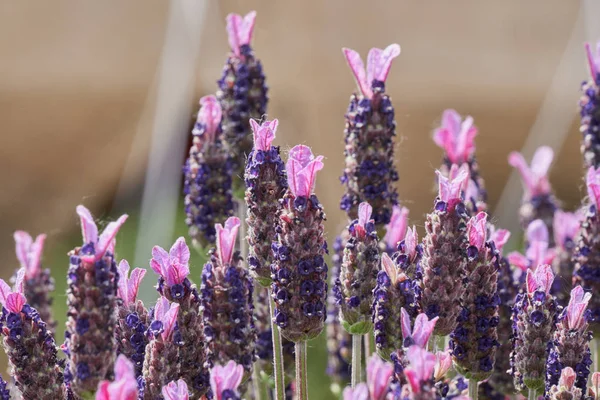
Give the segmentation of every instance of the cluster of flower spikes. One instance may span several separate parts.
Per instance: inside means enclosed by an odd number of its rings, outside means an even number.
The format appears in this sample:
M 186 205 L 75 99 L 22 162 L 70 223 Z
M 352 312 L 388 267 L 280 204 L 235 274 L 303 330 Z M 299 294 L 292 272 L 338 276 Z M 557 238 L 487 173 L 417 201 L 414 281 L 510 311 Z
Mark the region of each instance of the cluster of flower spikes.
M 587 173 L 587 187 L 590 204 L 587 207 L 585 214 L 576 243 L 576 247 L 573 256 L 575 263 L 575 267 L 573 279 L 573 284 L 579 284 L 587 291 L 594 293 L 600 293 L 600 177 L 600 171 L 591 166 Z M 589 306 L 590 317 L 589 321 L 592 329 L 596 334 L 600 332 L 600 296 L 593 296 Z
M 344 328 L 353 335 L 362 335 L 371 331 L 373 326 L 373 319 L 371 311 L 373 304 L 373 290 L 377 283 L 377 277 L 380 267 L 379 243 L 376 229 L 372 214 L 372 208 L 368 203 L 364 202 L 359 205 L 358 218 L 350 223 L 348 227 L 348 237 L 344 251 L 339 277 L 336 281 L 333 289 L 340 311 L 339 318 Z
M 381 255 L 381 269 L 378 273 L 376 286 L 373 291 L 373 297 L 372 316 L 377 353 L 383 358 L 389 360 L 392 353 L 402 348 L 404 340 L 397 323 L 401 318 L 401 310 L 407 310 L 410 317 L 415 318 L 419 310 L 418 304 L 420 289 L 416 280 L 408 276 L 406 271 L 412 269 L 419 257 L 417 233 L 415 227 L 408 229 L 405 237 L 399 246 L 400 250 L 395 262 L 386 252 Z
M 595 54 L 590 44 L 586 42 L 585 46 L 589 71 L 590 75 L 590 79 L 583 82 L 581 88 L 582 95 L 579 101 L 580 115 L 581 119 L 580 132 L 582 133 L 581 150 L 586 167 L 596 167 L 600 166 L 600 117 L 598 112 L 600 77 L 599 71 L 600 61 L 600 43 L 597 44 Z
M 266 85 L 261 62 L 254 56 L 254 52 L 250 45 L 255 24 L 256 12 L 252 11 L 243 17 L 236 14 L 230 14 L 226 17 L 228 38 L 231 51 L 224 66 L 222 76 L 218 83 L 218 88 L 216 95 L 223 110 L 223 118 L 222 125 L 224 140 L 234 155 L 234 174 L 243 178 L 246 156 L 252 151 L 252 137 L 250 123 L 251 118 L 260 120 L 266 112 L 268 100 L 267 93 L 268 89 Z
M 441 336 L 449 335 L 454 329 L 461 309 L 460 301 L 465 289 L 463 283 L 465 275 L 467 232 L 467 222 L 468 216 L 466 208 L 461 197 L 461 192 L 467 183 L 468 173 L 465 165 L 455 175 L 454 179 L 448 179 L 437 170 L 439 185 L 439 194 L 435 201 L 434 210 L 428 214 L 425 222 L 426 234 L 423 245 L 423 256 L 421 261 L 422 273 L 422 283 L 421 302 L 422 310 L 431 318 L 438 316 L 441 317 L 436 325 L 435 334 Z
M 204 328 L 204 335 L 208 345 L 209 357 L 213 363 L 223 364 L 231 360 L 243 366 L 245 373 L 244 380 L 250 377 L 255 359 L 256 332 L 253 319 L 253 284 L 248 272 L 238 252 L 234 252 L 240 221 L 238 217 L 230 217 L 224 225 L 216 224 L 217 237 L 216 242 L 216 250 L 211 250 L 210 259 L 204 266 L 202 274 L 201 299 Z
M 385 252 L 392 258 L 397 251 L 399 243 L 403 241 L 407 232 L 408 222 L 408 216 L 409 212 L 408 208 L 397 205 L 394 205 L 392 209 L 392 215 L 389 222 L 385 227 L 385 234 L 383 238 L 380 242 L 380 249 L 382 253 Z
M 573 255 L 575 250 L 577 237 L 584 214 L 580 211 L 572 212 L 566 212 L 562 210 L 557 210 L 554 216 L 553 228 L 554 230 L 554 243 L 555 241 L 553 268 L 556 273 L 562 279 L 557 279 L 552 288 L 552 292 L 557 298 L 560 305 L 565 306 L 569 299 L 569 293 L 572 288 L 573 273 L 575 268 L 575 262 Z
M 513 377 L 515 387 L 519 392 L 526 388 L 537 391 L 544 390 L 545 374 L 548 350 L 548 344 L 551 340 L 556 326 L 556 321 L 559 308 L 555 299 L 550 292 L 554 277 L 551 266 L 547 265 L 540 265 L 534 270 L 528 269 L 526 279 L 526 292 L 518 294 L 513 309 L 512 321 L 513 325 L 512 350 L 510 357 L 511 365 L 511 373 Z
M 46 324 L 48 329 L 54 334 L 56 323 L 53 318 L 52 313 L 52 299 L 50 296 L 54 289 L 54 280 L 51 276 L 49 269 L 42 269 L 41 264 L 41 258 L 46 237 L 45 234 L 38 235 L 35 240 L 26 232 L 22 231 L 15 231 L 14 236 L 16 247 L 16 254 L 20 264 L 20 267 L 25 269 L 24 294 L 28 300 L 28 304 L 37 310 L 41 318 Z
M 348 215 L 351 220 L 357 218 L 359 202 L 369 202 L 374 208 L 375 212 L 373 216 L 376 225 L 382 226 L 390 221 L 393 206 L 397 201 L 397 194 L 394 184 L 399 178 L 393 163 L 395 129 L 394 110 L 390 97 L 385 94 L 385 82 L 393 60 L 400 54 L 400 45 L 393 44 L 384 49 L 372 48 L 368 53 L 366 71 L 359 54 L 351 49 L 342 49 L 354 76 L 360 92 L 352 95 L 346 115 L 345 140 L 345 166 L 341 179 L 346 191 L 341 200 L 340 206 Z
M 189 234 L 195 245 L 205 247 L 214 245 L 215 239 L 214 224 L 224 220 L 234 212 L 232 189 L 233 163 L 232 153 L 224 144 L 222 139 L 221 126 L 222 112 L 221 107 L 213 95 L 202 97 L 200 103 L 201 107 L 198 114 L 196 123 L 192 131 L 193 139 L 188 157 L 183 168 L 186 222 L 189 228 Z
M 141 398 L 148 400 L 160 398 L 161 392 L 163 386 L 185 374 L 180 360 L 185 356 L 181 332 L 178 325 L 178 320 L 182 312 L 182 306 L 175 302 L 170 303 L 168 299 L 161 296 L 152 312 L 152 320 L 147 331 L 150 340 L 146 350 L 143 368 L 143 392 Z
M 116 221 L 109 223 L 100 235 L 91 213 L 81 204 L 76 210 L 80 218 L 84 244 L 69 253 L 70 264 L 68 272 L 67 304 L 68 308 L 65 338 L 65 342 L 62 347 L 69 359 L 65 371 L 65 380 L 75 395 L 81 396 L 96 389 L 100 380 L 104 379 L 112 369 L 115 359 L 117 346 L 115 332 L 117 321 L 117 291 L 118 277 L 117 267 L 114 257 L 115 237 L 122 224 L 127 220 L 127 215 L 123 215 Z
M 494 365 L 496 349 L 499 345 L 497 333 L 497 327 L 499 323 L 498 308 L 500 301 L 497 291 L 498 266 L 499 268 L 498 252 L 493 241 L 487 241 L 487 216 L 486 212 L 480 212 L 469 220 L 467 227 L 468 240 L 466 269 L 466 288 L 461 299 L 462 309 L 457 320 L 458 324 L 450 336 L 450 346 L 455 367 L 459 373 L 468 378 L 477 381 L 483 381 L 491 376 Z
M 281 207 L 280 199 L 288 188 L 285 167 L 280 155 L 280 148 L 270 145 L 274 139 L 278 124 L 278 120 L 271 121 L 267 121 L 260 125 L 254 120 L 249 121 L 253 129 L 254 141 L 254 146 L 248 157 L 246 166 L 245 177 L 246 190 L 245 197 L 248 213 L 247 221 L 248 225 L 248 230 L 247 234 L 249 247 L 248 264 L 253 277 L 263 286 L 268 286 L 271 281 L 270 266 L 272 262 L 272 253 L 271 246 L 276 237 L 276 228 Z
M 568 367 L 572 368 L 576 373 L 576 379 L 575 386 L 585 392 L 592 362 L 589 344 L 593 334 L 588 329 L 585 312 L 591 297 L 591 293 L 585 293 L 580 285 L 572 289 L 569 303 L 558 318 L 558 322 L 548 357 L 546 372 L 546 389 L 549 390 L 552 386 L 557 384 L 561 375 L 561 371 Z
M 115 333 L 117 340 L 117 355 L 123 354 L 134 363 L 136 377 L 140 377 L 142 374 L 146 346 L 148 343 L 146 332 L 149 322 L 148 312 L 142 301 L 137 299 L 138 290 L 142 280 L 146 273 L 146 270 L 142 268 L 136 268 L 129 274 L 130 268 L 129 263 L 125 260 L 121 260 L 118 267 L 119 278 L 117 294 L 120 300 L 117 308 L 118 320 L 115 329 Z
M 58 360 L 56 346 L 53 336 L 37 311 L 28 304 L 24 294 L 24 285 L 26 270 L 22 267 L 18 272 L 13 290 L 5 281 L 0 279 L 0 303 L 2 307 L 2 312 L 0 316 L 1 330 L 4 348 L 9 360 L 10 374 L 14 379 L 17 389 L 24 398 L 64 399 L 66 395 L 66 389 L 63 383 L 62 363 Z M 6 386 L 1 390 L 6 393 Z
M 290 150 L 286 167 L 289 188 L 283 198 L 279 224 L 278 240 L 273 243 L 274 262 L 271 267 L 272 277 L 272 293 L 275 304 L 275 322 L 281 329 L 281 334 L 289 340 L 295 342 L 304 341 L 315 337 L 322 331 L 326 317 L 327 277 L 327 266 L 324 259 L 327 249 L 324 233 L 324 224 L 325 216 L 322 206 L 314 193 L 316 174 L 323 167 L 322 156 L 314 157 L 308 146 L 298 145 Z
M 561 371 L 560 376 L 556 383 L 549 387 L 549 388 L 546 392 L 546 397 L 550 400 L 575 400 L 584 398 L 582 393 L 585 393 L 585 387 L 583 390 L 576 385 L 577 374 L 575 372 L 571 367 L 566 367 Z
M 450 178 L 450 172 L 453 165 L 458 165 L 467 164 L 469 172 L 469 178 L 465 192 L 465 202 L 470 205 L 471 212 L 484 211 L 486 210 L 487 193 L 485 189 L 485 183 L 479 172 L 479 166 L 475 158 L 475 146 L 474 139 L 478 132 L 477 128 L 473 123 L 473 117 L 467 116 L 463 121 L 460 115 L 454 109 L 448 109 L 443 112 L 441 126 L 435 130 L 433 138 L 436 145 L 443 149 L 445 153 L 443 162 L 440 171 L 444 176 Z
M 552 191 L 548 176 L 548 172 L 554 157 L 553 150 L 549 147 L 543 146 L 537 149 L 533 157 L 530 165 L 528 165 L 522 154 L 513 151 L 509 156 L 508 160 L 510 165 L 518 169 L 523 182 L 524 192 L 521 206 L 519 210 L 522 229 L 526 230 L 530 223 L 537 219 L 541 219 L 547 227 L 549 232 L 553 232 L 553 226 L 554 214 L 559 207 L 559 204 Z M 554 247 L 553 236 L 549 236 L 549 246 Z
M 366 361 L 366 382 L 362 382 L 354 387 L 345 387 L 343 394 L 343 400 L 383 400 L 388 399 L 394 394 L 390 393 L 392 389 L 391 385 L 393 374 L 393 366 L 388 362 L 382 361 L 377 355 L 373 355 Z
M 207 353 L 203 322 L 200 307 L 200 297 L 195 285 L 188 280 L 190 252 L 184 238 L 179 237 L 168 252 L 159 246 L 155 246 L 152 251 L 153 258 L 150 262 L 150 266 L 159 276 L 157 288 L 159 293 L 170 301 L 179 304 L 179 312 L 177 318 L 178 333 L 181 339 L 182 344 L 179 361 L 180 367 L 180 377 L 185 380 L 193 396 L 199 397 L 208 392 L 209 388 L 209 381 Z

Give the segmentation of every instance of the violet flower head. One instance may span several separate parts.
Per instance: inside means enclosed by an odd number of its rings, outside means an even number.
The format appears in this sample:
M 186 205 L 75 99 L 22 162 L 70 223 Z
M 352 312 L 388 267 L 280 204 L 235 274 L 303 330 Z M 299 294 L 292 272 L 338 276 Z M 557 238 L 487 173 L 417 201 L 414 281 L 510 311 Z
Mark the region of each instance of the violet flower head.
M 408 225 L 408 220 L 409 208 L 394 205 L 392 209 L 392 215 L 389 222 L 385 228 L 386 232 L 381 242 L 382 247 L 382 251 L 384 251 L 391 256 L 396 252 L 399 244 L 404 239 Z
M 142 301 L 137 299 L 138 290 L 142 280 L 146 273 L 146 269 L 136 268 L 129 274 L 130 268 L 129 263 L 125 260 L 121 260 L 118 267 L 119 278 L 118 283 L 117 294 L 120 299 L 117 311 L 118 315 L 118 321 L 115 329 L 115 333 L 117 340 L 117 354 L 123 354 L 134 363 L 136 376 L 141 376 L 142 372 L 146 346 L 148 343 L 148 339 L 145 333 L 148 327 L 149 321 L 148 313 Z
M 544 388 L 545 375 L 548 352 L 547 345 L 552 339 L 556 325 L 557 307 L 556 300 L 550 293 L 554 277 L 551 266 L 547 265 L 541 265 L 534 271 L 528 269 L 525 286 L 526 292 L 518 295 L 514 305 L 512 318 L 513 326 L 513 336 L 512 340 L 513 348 L 510 356 L 511 360 L 511 373 L 513 377 L 515 388 L 520 391 L 526 388 L 540 390 Z
M 215 363 L 224 364 L 232 360 L 243 366 L 246 379 L 250 376 L 256 356 L 255 350 L 256 342 L 256 332 L 253 320 L 253 284 L 248 272 L 238 252 L 233 253 L 241 220 L 236 217 L 229 217 L 224 226 L 216 224 L 217 237 L 216 250 L 210 252 L 210 260 L 205 264 L 202 274 L 201 299 L 204 327 L 204 333 L 209 351 L 209 358 Z
M 547 392 L 547 397 L 551 400 L 558 400 L 579 399 L 583 398 L 581 394 L 585 393 L 585 387 L 583 390 L 576 386 L 575 383 L 577 375 L 575 371 L 571 367 L 566 367 L 561 371 L 560 378 L 556 384 L 551 386 Z
M 98 389 L 96 393 L 96 400 L 138 400 L 138 385 L 134 366 L 130 360 L 124 355 L 119 355 L 115 363 L 114 378 L 113 382 L 105 380 L 99 383 Z
M 454 179 L 447 179 L 438 170 L 439 188 L 439 194 L 435 202 L 433 211 L 428 214 L 425 222 L 426 234 L 423 244 L 423 257 L 421 261 L 422 270 L 422 284 L 421 303 L 423 310 L 429 318 L 440 317 L 436 325 L 435 334 L 444 336 L 453 331 L 456 326 L 458 316 L 461 310 L 460 300 L 463 295 L 464 289 L 463 280 L 466 273 L 465 269 L 466 263 L 467 223 L 468 215 L 461 197 L 461 191 L 468 179 L 468 169 L 463 165 Z
M 188 388 L 184 380 L 180 379 L 177 382 L 173 381 L 170 382 L 162 388 L 162 395 L 165 400 L 189 400 L 189 393 Z
M 112 370 L 116 356 L 117 346 L 115 332 L 117 321 L 117 293 L 118 273 L 114 257 L 115 237 L 120 228 L 127 219 L 127 215 L 123 215 L 114 222 L 110 222 L 100 234 L 92 216 L 88 209 L 81 205 L 76 210 L 80 218 L 84 244 L 69 252 L 69 261 L 67 299 L 68 310 L 66 326 L 65 348 L 69 358 L 65 373 L 65 379 L 75 394 L 81 396 L 85 393 L 96 390 L 98 384 Z
M 282 200 L 282 208 L 279 218 L 278 240 L 272 243 L 274 261 L 271 267 L 272 293 L 275 304 L 275 321 L 279 326 L 284 337 L 294 342 L 303 341 L 316 337 L 323 329 L 326 316 L 325 304 L 327 295 L 327 267 L 324 257 L 327 252 L 323 223 L 325 216 L 322 206 L 314 193 L 314 186 L 317 172 L 323 167 L 322 156 L 314 157 L 308 146 L 298 145 L 290 150 L 287 168 L 289 187 Z M 299 237 L 306 238 L 300 241 Z
M 234 208 L 232 190 L 233 166 L 234 162 L 231 152 L 223 143 L 221 127 L 222 112 L 221 107 L 214 96 L 210 95 L 200 99 L 201 107 L 198 114 L 197 121 L 192 131 L 193 138 L 191 147 L 183 169 L 186 222 L 189 228 L 189 233 L 195 245 L 205 247 L 214 245 L 215 237 L 214 224 L 223 220 L 233 214 Z
M 248 156 L 245 173 L 245 180 L 246 186 L 245 199 L 248 211 L 247 221 L 248 227 L 248 241 L 249 247 L 248 264 L 253 277 L 263 286 L 267 286 L 271 283 L 270 272 L 270 266 L 273 261 L 271 245 L 276 238 L 276 229 L 281 208 L 280 200 L 288 187 L 285 166 L 280 156 L 280 148 L 271 144 L 274 139 L 278 124 L 278 120 L 266 121 L 260 125 L 255 121 L 250 121 L 254 136 L 254 147 Z
M 358 206 L 361 202 L 369 202 L 375 210 L 373 217 L 376 225 L 380 227 L 390 222 L 393 207 L 397 202 L 395 183 L 399 178 L 394 165 L 394 144 L 395 130 L 394 109 L 390 98 L 385 92 L 385 82 L 393 61 L 400 53 L 400 45 L 393 44 L 384 49 L 372 48 L 368 53 L 366 70 L 358 52 L 344 48 L 343 52 L 357 83 L 360 93 L 352 94 L 346 115 L 345 138 L 345 167 L 340 179 L 346 188 L 339 207 L 346 212 L 351 220 L 357 218 Z
M 254 52 L 250 44 L 254 31 L 256 12 L 252 11 L 243 17 L 236 14 L 229 14 L 226 19 L 227 23 L 227 32 L 231 51 L 223 69 L 222 76 L 217 83 L 218 87 L 216 96 L 223 110 L 223 119 L 222 124 L 224 140 L 234 157 L 233 166 L 235 176 L 243 177 L 246 157 L 252 150 L 252 135 L 250 123 L 250 119 L 260 120 L 267 112 L 268 92 L 261 62 L 255 57 Z
M 520 210 L 519 210 L 522 228 L 526 229 L 532 220 L 541 219 L 546 225 L 549 232 L 553 232 L 552 227 L 554 214 L 558 208 L 558 203 L 552 191 L 548 176 L 548 173 L 554 157 L 554 152 L 549 146 L 542 146 L 537 149 L 529 166 L 522 154 L 515 152 L 510 153 L 508 160 L 510 165 L 516 168 L 519 172 L 523 182 L 524 192 Z M 549 242 L 551 247 L 555 245 L 551 236 Z
M 340 306 L 340 320 L 348 333 L 361 335 L 370 332 L 373 326 L 371 309 L 373 304 L 373 291 L 377 284 L 377 277 L 379 270 L 380 259 L 377 233 L 372 215 L 372 206 L 364 202 L 359 205 L 358 218 L 350 223 L 348 230 L 349 235 L 344 252 L 339 278 L 335 283 L 334 293 Z
M 238 388 L 242 382 L 244 374 L 244 370 L 243 366 L 237 364 L 233 361 L 230 361 L 223 366 L 219 365 L 215 365 L 211 370 L 210 379 L 210 383 L 213 395 L 216 400 L 240 400 L 240 395 L 238 392 Z
M 600 76 L 598 75 L 599 65 L 600 41 L 593 50 L 590 43 L 586 43 L 585 47 L 590 78 L 582 83 L 581 88 L 581 96 L 578 103 L 580 111 L 580 116 L 581 120 L 580 129 L 582 136 L 580 149 L 582 154 L 585 166 L 597 168 L 600 164 L 600 139 L 599 135 L 600 121 L 598 117 L 599 91 Z

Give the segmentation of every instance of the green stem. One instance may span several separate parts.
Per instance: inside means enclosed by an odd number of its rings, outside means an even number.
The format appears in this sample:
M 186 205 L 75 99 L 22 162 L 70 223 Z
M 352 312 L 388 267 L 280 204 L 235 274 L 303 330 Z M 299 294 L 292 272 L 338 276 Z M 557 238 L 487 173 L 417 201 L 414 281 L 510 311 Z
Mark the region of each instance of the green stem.
M 285 400 L 285 386 L 284 373 L 283 356 L 280 332 L 275 322 L 274 314 L 275 308 L 275 304 L 272 298 L 272 293 L 270 287 L 268 290 L 268 294 L 270 301 L 271 327 L 272 331 L 274 360 L 275 395 L 275 400 Z
M 353 388 L 357 385 L 362 381 L 361 375 L 362 367 L 362 341 L 363 335 L 352 335 L 352 352 L 351 375 L 351 384 Z
M 257 400 L 269 400 L 270 397 L 268 391 L 267 382 L 261 376 L 260 372 L 255 363 L 253 370 L 252 381 L 253 385 L 254 399 Z
M 470 378 L 469 383 L 468 390 L 469 398 L 472 400 L 477 400 L 478 398 L 478 381 Z
M 370 332 L 364 335 L 364 343 L 365 355 L 365 359 L 366 359 L 372 354 L 371 349 L 371 334 Z
M 295 354 L 296 374 L 297 400 L 308 400 L 307 383 L 307 366 L 306 345 L 306 341 L 300 342 L 295 342 Z
M 528 395 L 527 399 L 530 400 L 537 400 L 538 396 L 537 395 L 537 391 L 538 390 L 529 388 L 528 391 Z

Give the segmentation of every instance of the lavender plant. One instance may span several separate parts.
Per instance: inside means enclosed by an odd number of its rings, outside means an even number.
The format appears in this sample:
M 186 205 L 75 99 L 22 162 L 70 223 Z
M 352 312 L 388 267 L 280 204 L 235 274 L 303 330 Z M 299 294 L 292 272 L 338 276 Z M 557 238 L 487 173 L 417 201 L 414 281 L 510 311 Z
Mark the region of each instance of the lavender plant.
M 585 43 L 585 47 L 589 72 L 589 79 L 583 82 L 581 86 L 582 95 L 579 101 L 579 105 L 581 121 L 580 130 L 582 137 L 580 148 L 585 166 L 597 168 L 600 164 L 600 119 L 598 116 L 599 92 L 600 79 L 599 70 L 600 61 L 598 56 L 600 53 L 600 43 L 596 44 L 595 53 L 589 42 Z

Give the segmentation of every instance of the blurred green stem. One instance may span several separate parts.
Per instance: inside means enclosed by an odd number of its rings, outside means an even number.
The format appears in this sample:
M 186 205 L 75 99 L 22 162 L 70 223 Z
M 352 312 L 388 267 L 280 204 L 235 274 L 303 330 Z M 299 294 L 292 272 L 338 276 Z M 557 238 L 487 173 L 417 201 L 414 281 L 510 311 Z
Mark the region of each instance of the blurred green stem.
M 274 364 L 275 392 L 275 400 L 285 400 L 285 389 L 284 370 L 282 350 L 281 336 L 274 317 L 275 305 L 270 287 L 268 290 L 268 295 L 270 303 L 270 308 L 271 324 L 273 348 Z
M 468 384 L 469 398 L 472 400 L 477 400 L 478 398 L 478 381 L 473 379 L 470 379 Z
M 352 352 L 351 375 L 351 384 L 353 388 L 361 382 L 362 360 L 362 347 L 363 335 L 352 335 Z
M 529 388 L 528 391 L 528 395 L 527 399 L 530 400 L 537 400 L 537 391 L 534 389 Z
M 303 341 L 295 343 L 295 353 L 296 375 L 297 399 L 300 400 L 308 400 L 307 386 L 307 368 L 306 341 Z

